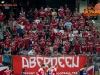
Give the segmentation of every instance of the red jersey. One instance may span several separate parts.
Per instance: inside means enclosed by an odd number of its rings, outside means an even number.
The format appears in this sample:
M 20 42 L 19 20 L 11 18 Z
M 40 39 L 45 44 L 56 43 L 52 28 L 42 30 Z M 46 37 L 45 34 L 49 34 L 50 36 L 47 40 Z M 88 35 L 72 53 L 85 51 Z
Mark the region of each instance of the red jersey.
M 84 22 L 80 22 L 80 26 L 83 27 L 85 27 L 85 23 Z
M 48 47 L 44 49 L 44 51 L 46 55 L 50 55 L 50 48 Z
M 53 46 L 53 50 L 56 51 L 58 50 L 58 43 L 54 43 Z
M 39 38 L 38 35 L 35 35 L 33 39 L 35 41 L 33 42 L 38 42 Z
M 81 34 L 86 38 L 88 37 L 88 32 L 85 31 Z
M 82 45 L 81 43 L 81 48 L 82 52 L 87 52 L 87 45 L 88 44 L 84 43 Z
M 42 50 L 37 49 L 35 50 L 36 54 L 42 55 L 40 54 L 42 54 Z
M 60 37 L 61 35 L 62 37 L 62 33 L 61 32 L 57 32 L 56 35 Z
M 26 25 L 25 24 L 25 28 L 28 32 L 29 31 L 32 29 L 32 25 L 30 24 Z
M 62 34 L 62 40 L 65 41 L 67 40 L 67 35 L 66 34 Z
M 34 32 L 33 31 L 29 31 L 28 33 L 30 36 L 34 36 Z
M 38 16 L 38 11 L 34 11 L 34 18 L 35 20 Z
M 69 15 L 70 15 L 71 11 L 67 9 L 64 11 L 66 16 Z
M 64 17 L 64 11 L 65 10 L 62 9 L 58 10 L 59 17 Z
M 20 48 L 24 48 L 25 46 L 25 41 L 24 40 L 20 40 L 19 42 L 19 46 Z
M 40 9 L 39 12 L 40 13 L 40 17 L 44 17 L 45 15 L 45 11 L 42 9 Z
M 45 37 L 46 33 L 44 32 L 42 32 L 41 35 L 43 37 Z
M 42 30 L 43 30 L 43 23 L 38 23 L 37 27 L 39 31 Z
M 50 33 L 51 40 L 55 40 L 56 36 L 54 32 Z
M 74 22 L 73 27 L 74 28 L 77 30 L 78 30 L 79 26 L 76 22 L 75 24 Z
M 52 69 L 52 74 L 55 75 L 57 75 L 57 69 L 55 68 Z
M 76 21 L 73 17 L 71 21 L 73 25 L 74 23 L 75 25 Z
M 100 44 L 98 43 L 95 44 L 96 48 L 96 52 L 100 52 Z
M 38 74 L 41 75 L 45 75 L 44 71 L 41 67 L 38 71 Z
M 54 28 L 55 28 L 57 23 L 56 20 L 52 20 L 51 23 L 51 24 L 53 27 Z
M 49 10 L 46 11 L 46 16 L 49 17 L 51 16 L 51 11 Z
M 88 46 L 88 48 L 89 52 L 93 52 L 94 46 L 94 44 L 93 43 L 89 43 Z
M 74 47 L 75 52 L 79 52 L 80 50 L 80 44 L 76 44 L 75 42 Z
M 40 47 L 43 48 L 45 47 L 45 39 L 40 39 L 39 43 L 40 41 Z
M 39 47 L 39 45 L 37 44 L 33 44 L 33 46 L 32 46 L 34 50 L 38 49 Z
M 5 45 L 8 45 L 6 46 L 10 47 L 10 40 L 8 39 L 4 41 Z
M 11 70 L 7 70 L 3 72 L 5 73 L 2 75 L 11 75 L 12 73 L 12 71 Z
M 64 44 L 64 47 L 65 51 L 69 51 L 70 45 L 70 43 L 68 42 Z

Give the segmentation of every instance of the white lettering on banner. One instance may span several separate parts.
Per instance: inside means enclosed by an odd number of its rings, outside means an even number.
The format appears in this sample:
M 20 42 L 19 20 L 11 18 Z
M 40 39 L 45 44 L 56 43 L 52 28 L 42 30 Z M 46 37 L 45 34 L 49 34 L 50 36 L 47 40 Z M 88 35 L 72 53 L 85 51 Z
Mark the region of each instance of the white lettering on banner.
M 59 57 L 58 61 L 60 66 L 63 68 L 66 66 L 61 62 L 61 59 L 64 60 L 64 57 Z
M 63 68 L 66 66 L 70 68 L 79 67 L 79 57 L 69 56 L 67 57 L 29 57 L 31 58 L 22 57 L 22 68 L 34 68 L 36 65 L 41 66 L 42 62 L 43 63 L 47 66 L 49 64 L 53 65 L 51 66 L 58 65 Z M 62 61 L 62 60 L 65 61 L 65 65 Z M 75 63 L 75 61 L 76 61 L 76 62 Z
M 51 57 L 51 64 L 54 68 L 55 65 L 57 65 L 57 57 Z M 53 63 L 55 60 L 55 64 Z M 59 57 L 58 56 L 58 58 L 59 58 Z M 45 64 L 45 63 L 44 62 L 44 64 Z
M 65 57 L 65 62 L 68 67 L 73 68 L 75 67 L 79 67 L 79 57 L 77 57 L 76 61 L 77 61 L 76 65 L 74 61 L 75 57 Z M 72 63 L 71 63 L 68 61 L 72 61 Z
M 74 57 L 72 57 L 72 58 L 72 67 L 74 68 L 75 67 L 79 67 L 79 57 L 77 57 L 76 65 L 74 61 L 75 61 Z
M 29 68 L 29 66 L 28 59 L 24 57 L 22 57 L 22 68 L 26 68 L 25 67 Z M 26 60 L 26 64 L 25 62 Z
M 44 59 L 44 63 L 47 68 L 48 66 L 48 65 L 50 62 L 50 58 L 46 57 Z
M 66 57 L 65 60 L 67 66 L 71 68 L 71 63 L 68 62 L 68 58 L 70 60 L 72 60 L 72 57 Z
M 38 66 L 41 66 L 42 63 L 39 62 L 39 60 L 43 60 L 43 57 L 34 57 L 37 58 L 37 62 Z
M 36 57 L 30 57 L 29 61 L 30 65 L 29 63 L 30 67 L 30 68 L 34 68 L 36 66 L 36 62 L 34 61 L 36 61 Z

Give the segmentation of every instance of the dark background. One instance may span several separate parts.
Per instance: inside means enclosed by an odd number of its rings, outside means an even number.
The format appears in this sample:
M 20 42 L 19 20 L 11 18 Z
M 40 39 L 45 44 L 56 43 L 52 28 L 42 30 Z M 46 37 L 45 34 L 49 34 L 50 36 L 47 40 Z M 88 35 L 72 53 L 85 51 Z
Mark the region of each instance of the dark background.
M 21 7 L 22 7 L 26 8 L 24 9 L 27 13 L 29 10 L 29 8 L 36 8 L 36 6 L 39 10 L 41 6 L 46 7 L 48 4 L 52 9 L 52 7 L 55 8 L 59 8 L 60 6 L 64 6 L 66 3 L 67 5 L 71 10 L 73 12 L 75 10 L 76 4 L 76 0 L 0 0 L 0 3 L 2 1 L 6 1 L 4 2 L 9 4 L 10 2 L 10 4 L 15 3 L 19 4 L 18 5 L 17 7 L 10 7 L 10 9 L 5 9 L 4 7 L 0 7 L 0 9 L 5 10 L 4 14 L 5 12 L 6 15 L 10 14 L 7 12 L 10 12 L 13 8 L 13 12 L 15 12 L 15 17 L 16 15 L 15 19 L 16 18 L 18 17 L 18 13 L 19 13 Z M 90 5 L 93 1 L 94 5 L 97 3 L 97 0 L 87 0 L 88 5 Z

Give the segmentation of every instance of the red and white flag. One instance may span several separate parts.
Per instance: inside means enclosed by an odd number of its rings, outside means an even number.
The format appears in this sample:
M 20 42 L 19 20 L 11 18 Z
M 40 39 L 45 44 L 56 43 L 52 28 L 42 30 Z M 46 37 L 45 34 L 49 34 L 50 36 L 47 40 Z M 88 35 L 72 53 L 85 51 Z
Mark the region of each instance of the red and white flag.
M 88 75 L 94 75 L 94 66 L 90 66 L 87 70 Z

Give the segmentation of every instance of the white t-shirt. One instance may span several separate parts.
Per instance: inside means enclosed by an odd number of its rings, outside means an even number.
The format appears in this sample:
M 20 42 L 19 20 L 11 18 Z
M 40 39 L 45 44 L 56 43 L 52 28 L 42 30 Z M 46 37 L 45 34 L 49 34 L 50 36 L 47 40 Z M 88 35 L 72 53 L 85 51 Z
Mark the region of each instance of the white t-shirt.
M 68 37 L 69 35 L 69 40 L 72 41 L 74 40 L 74 36 L 76 35 L 73 34 L 69 34 Z
M 30 50 L 28 53 L 28 55 L 36 55 L 36 54 L 35 50 Z
M 76 29 L 74 32 L 73 30 L 73 34 L 76 36 L 78 32 Z

